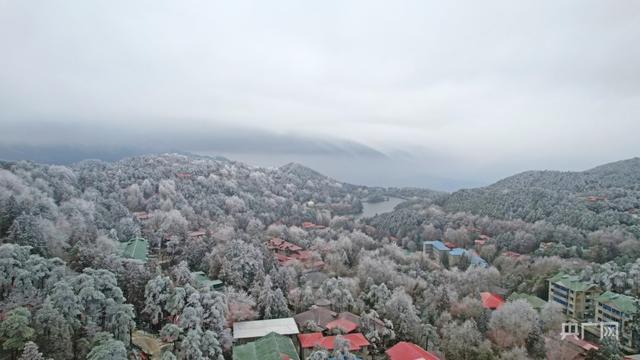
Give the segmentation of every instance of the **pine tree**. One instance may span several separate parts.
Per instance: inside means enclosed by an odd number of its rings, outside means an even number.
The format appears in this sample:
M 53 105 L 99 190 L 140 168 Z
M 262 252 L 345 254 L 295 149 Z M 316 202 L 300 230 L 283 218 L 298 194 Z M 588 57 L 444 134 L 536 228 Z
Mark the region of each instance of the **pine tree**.
M 143 310 L 144 313 L 148 314 L 153 325 L 159 325 L 161 320 L 164 318 L 164 312 L 166 309 L 166 305 L 169 300 L 171 295 L 170 290 L 171 282 L 168 277 L 158 276 L 149 281 L 145 287 L 145 307 Z
M 71 324 L 68 323 L 60 312 L 54 308 L 50 300 L 46 300 L 41 308 L 35 315 L 35 327 L 38 338 L 38 342 L 43 345 L 43 349 L 47 354 L 57 358 L 62 358 L 67 354 L 71 354 L 73 345 L 72 340 L 73 330 Z
M 31 340 L 34 336 L 35 332 L 30 326 L 31 315 L 28 309 L 22 307 L 18 307 L 7 313 L 7 317 L 0 323 L 0 338 L 5 339 L 2 345 L 2 349 L 10 351 L 14 354 L 23 348 L 27 342 Z
M 188 331 L 185 337 L 182 341 L 180 347 L 181 351 L 180 358 L 186 360 L 204 360 L 203 354 L 201 349 L 202 343 L 202 331 L 199 329 L 193 329 Z
M 538 321 L 529 334 L 526 340 L 526 348 L 528 353 L 532 358 L 539 359 L 545 359 L 546 355 L 545 341 L 542 329 L 542 325 L 540 321 Z
M 33 342 L 30 341 L 25 344 L 22 354 L 18 360 L 45 360 L 44 356 L 43 355 L 39 350 L 37 345 Z
M 106 313 L 107 317 L 106 328 L 108 330 L 113 334 L 115 339 L 121 341 L 127 346 L 129 346 L 131 338 L 131 333 L 135 326 L 135 313 L 132 304 L 116 304 L 110 298 L 110 303 L 107 307 Z
M 96 344 L 87 355 L 87 360 L 104 360 L 127 359 L 127 351 L 125 345 L 120 341 L 110 338 L 110 333 L 109 335 L 104 337 L 107 339 L 102 339 L 96 342 Z
M 218 337 L 213 331 L 208 330 L 204 332 L 201 341 L 201 346 L 203 355 L 206 359 L 215 360 L 224 360 L 223 353 Z

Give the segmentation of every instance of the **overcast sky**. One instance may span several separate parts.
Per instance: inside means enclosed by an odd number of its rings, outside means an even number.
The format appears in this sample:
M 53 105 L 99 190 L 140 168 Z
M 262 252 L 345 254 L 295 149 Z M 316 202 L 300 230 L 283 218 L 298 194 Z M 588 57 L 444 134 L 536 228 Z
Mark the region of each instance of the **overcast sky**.
M 184 137 L 233 128 L 236 136 L 245 130 L 279 139 L 319 139 L 360 144 L 393 158 L 409 159 L 446 177 L 469 180 L 475 174 L 487 181 L 524 169 L 583 169 L 605 162 L 640 155 L 640 0 L 513 1 L 267 1 L 55 0 L 0 0 L 0 124 L 13 131 L 0 131 L 0 143 L 121 143 L 120 134 L 179 132 Z M 60 136 L 61 129 L 70 134 L 69 125 L 83 127 L 79 135 Z M 209 150 L 224 152 L 219 146 Z

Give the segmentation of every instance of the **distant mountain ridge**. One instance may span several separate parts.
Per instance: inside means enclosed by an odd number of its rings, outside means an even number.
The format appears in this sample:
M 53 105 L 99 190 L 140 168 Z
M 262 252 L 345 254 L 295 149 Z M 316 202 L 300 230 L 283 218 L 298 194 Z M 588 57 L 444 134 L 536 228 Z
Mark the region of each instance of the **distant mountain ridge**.
M 580 172 L 544 171 L 529 171 L 508 177 L 486 187 L 456 191 L 446 198 L 442 204 L 447 211 L 465 211 L 477 214 L 506 219 L 520 219 L 531 222 L 546 220 L 558 224 L 563 223 L 580 228 L 592 230 L 608 226 L 623 225 L 638 225 L 638 218 L 634 215 L 640 208 L 640 158 L 633 158 L 599 166 L 592 169 Z
M 602 165 L 596 167 L 588 170 L 577 172 L 549 171 L 528 171 L 505 178 L 485 188 L 496 189 L 530 187 L 534 187 L 560 191 L 569 191 L 578 192 L 592 190 L 597 190 L 608 187 L 627 187 L 640 183 L 640 158 L 635 158 L 623 160 Z

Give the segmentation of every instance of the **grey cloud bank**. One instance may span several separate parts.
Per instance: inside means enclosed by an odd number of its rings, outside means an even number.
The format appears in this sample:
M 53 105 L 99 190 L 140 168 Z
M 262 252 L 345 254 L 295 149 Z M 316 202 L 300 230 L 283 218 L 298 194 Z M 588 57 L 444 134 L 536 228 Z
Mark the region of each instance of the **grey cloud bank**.
M 639 1 L 493 1 L 431 2 L 327 1 L 319 3 L 296 2 L 146 1 L 22 1 L 0 1 L 0 149 L 0 157 L 31 156 L 44 148 L 86 149 L 88 155 L 108 149 L 111 158 L 141 151 L 192 151 L 223 154 L 262 164 L 301 161 L 344 180 L 370 184 L 428 186 L 448 189 L 485 183 L 527 168 L 577 170 L 640 154 L 637 136 L 640 130 L 640 5 Z

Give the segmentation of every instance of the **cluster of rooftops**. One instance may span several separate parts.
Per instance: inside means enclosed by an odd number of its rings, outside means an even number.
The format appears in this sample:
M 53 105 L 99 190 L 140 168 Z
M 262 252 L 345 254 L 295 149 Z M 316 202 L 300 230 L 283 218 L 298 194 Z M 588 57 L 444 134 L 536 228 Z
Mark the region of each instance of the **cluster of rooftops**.
M 232 352 L 234 360 L 297 360 L 304 359 L 313 349 L 322 348 L 330 351 L 334 349 L 334 343 L 337 336 L 340 336 L 349 343 L 349 351 L 358 354 L 365 350 L 371 344 L 361 332 L 357 332 L 360 326 L 360 317 L 350 312 L 337 313 L 327 308 L 314 305 L 307 311 L 298 314 L 290 318 L 237 322 L 233 324 L 233 335 L 236 342 Z M 386 350 L 387 359 L 394 360 L 440 360 L 437 356 L 412 343 L 406 342 L 400 342 Z M 311 323 L 315 325 L 317 331 L 303 332 Z M 338 329 L 343 335 L 332 335 L 332 332 Z M 379 326 L 385 326 L 380 321 Z
M 488 263 L 473 250 L 468 250 L 463 248 L 457 247 L 453 244 L 447 241 L 444 242 L 439 240 L 433 241 L 423 241 L 423 246 L 424 250 L 429 249 L 435 250 L 441 253 L 446 253 L 450 257 L 459 258 L 466 255 L 469 259 L 471 266 L 483 267 L 487 267 Z

